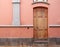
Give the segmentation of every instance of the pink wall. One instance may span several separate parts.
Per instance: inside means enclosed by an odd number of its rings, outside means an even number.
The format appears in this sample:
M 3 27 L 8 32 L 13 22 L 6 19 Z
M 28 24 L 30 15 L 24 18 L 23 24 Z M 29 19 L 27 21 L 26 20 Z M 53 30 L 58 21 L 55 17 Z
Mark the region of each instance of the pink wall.
M 60 38 L 60 28 L 49 28 L 48 34 L 49 32 L 48 36 L 49 34 L 49 38 L 52 38 L 50 37 L 55 38 Z
M 48 0 L 50 4 L 48 8 L 49 9 L 48 12 L 48 16 L 49 22 L 48 20 L 50 26 L 51 25 L 60 24 L 60 0 Z
M 32 28 L 26 29 L 28 28 L 14 28 L 10 27 L 12 28 L 0 28 L 0 38 L 6 38 L 4 37 L 8 38 L 6 37 L 11 38 L 17 38 L 15 37 L 20 38 L 32 38 L 33 36 L 33 29 Z
M 21 5 L 20 3 L 21 7 L 20 5 L 21 9 L 21 12 L 20 10 L 21 16 L 20 14 L 21 20 L 20 18 L 21 22 L 21 25 L 33 25 L 33 7 L 40 6 L 44 6 L 48 7 L 48 21 L 49 25 L 56 25 L 56 24 L 60 25 L 60 5 L 59 7 L 60 3 L 60 0 L 48 0 L 48 3 L 51 5 L 47 6 L 46 4 L 40 4 L 42 3 L 32 5 L 33 1 L 34 0 L 21 0 Z M 13 17 L 12 12 L 12 0 L 3 0 L 5 1 L 1 0 L 0 1 L 0 25 L 8 25 L 12 24 L 12 15 Z M 33 29 L 32 28 L 28 29 L 22 28 L 0 28 L 0 37 L 19 37 L 23 38 L 21 37 L 25 38 L 24 37 L 28 38 L 29 36 L 29 38 L 33 37 Z M 50 38 L 51 37 L 60 37 L 60 28 L 49 28 L 48 33 Z
M 32 0 L 21 0 L 21 25 L 32 25 L 33 23 L 33 11 L 32 4 Z
M 60 0 L 48 0 L 50 4 L 48 8 L 48 21 L 49 25 L 60 25 L 60 5 L 59 7 L 60 3 Z M 60 28 L 49 28 L 48 33 L 49 33 L 49 37 L 54 37 L 59 38 L 60 36 Z
M 0 25 L 8 25 L 12 23 L 12 0 L 0 0 Z
M 60 1 L 59 0 L 48 0 L 48 2 L 51 5 L 41 4 L 42 3 L 34 4 L 32 5 L 32 3 L 33 1 L 32 0 L 26 0 L 26 1 L 25 0 L 21 0 L 21 24 L 25 25 L 24 24 L 32 24 L 33 23 L 33 18 L 32 17 L 33 16 L 33 11 L 32 10 L 33 8 L 31 7 L 44 6 L 44 7 L 48 7 L 48 25 L 56 25 L 56 24 L 59 25 L 60 24 L 60 6 L 59 5 L 60 4 Z M 49 34 L 49 37 L 57 37 L 58 36 L 59 37 L 60 35 L 57 35 L 59 31 L 60 32 L 60 30 L 57 28 L 56 29 L 52 28 L 51 29 L 49 27 L 48 34 Z M 51 35 L 52 32 L 52 35 Z M 56 32 L 54 33 L 54 32 Z M 28 19 L 28 20 L 27 20 Z M 56 34 L 55 33 L 56 33 Z

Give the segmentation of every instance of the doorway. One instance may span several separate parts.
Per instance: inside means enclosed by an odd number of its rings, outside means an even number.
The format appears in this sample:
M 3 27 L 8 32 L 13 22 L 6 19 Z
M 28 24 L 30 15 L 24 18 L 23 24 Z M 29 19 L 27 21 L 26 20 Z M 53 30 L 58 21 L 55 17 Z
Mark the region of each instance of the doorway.
M 37 7 L 33 9 L 33 19 L 34 31 L 34 38 L 37 39 L 43 39 L 48 38 L 48 8 L 42 7 Z

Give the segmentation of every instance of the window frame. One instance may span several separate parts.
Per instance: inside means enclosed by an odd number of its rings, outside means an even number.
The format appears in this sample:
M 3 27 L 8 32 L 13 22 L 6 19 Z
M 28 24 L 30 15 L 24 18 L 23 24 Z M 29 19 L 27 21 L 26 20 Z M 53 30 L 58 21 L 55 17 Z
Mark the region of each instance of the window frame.
M 20 1 L 19 0 L 16 0 L 14 1 L 14 0 L 12 1 L 12 5 L 13 5 L 13 20 L 12 20 L 12 25 L 15 25 L 15 26 L 20 26 L 20 20 L 19 19 L 20 19 L 20 9 L 19 8 L 21 7 L 19 5 L 20 5 Z M 16 19 L 17 17 L 18 19 Z M 18 17 L 17 16 L 18 15 Z M 18 11 L 18 12 L 17 11 Z M 17 13 L 16 13 L 17 12 Z M 16 14 L 17 14 L 17 15 Z M 18 17 L 19 17 L 19 18 Z M 17 20 L 18 20 L 18 21 Z M 19 22 L 18 22 L 19 21 Z
M 49 0 L 43 0 L 41 1 L 37 0 L 33 0 L 33 2 L 47 2 Z

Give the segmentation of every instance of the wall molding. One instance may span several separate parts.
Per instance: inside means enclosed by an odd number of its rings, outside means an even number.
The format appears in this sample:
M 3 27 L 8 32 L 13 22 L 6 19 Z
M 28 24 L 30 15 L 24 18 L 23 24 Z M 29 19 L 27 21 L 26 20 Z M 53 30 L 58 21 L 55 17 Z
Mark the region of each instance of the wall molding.
M 33 25 L 0 25 L 0 28 L 33 28 Z
M 0 25 L 0 28 L 5 27 L 3 28 L 8 27 L 14 27 L 12 28 L 16 27 L 14 28 L 19 27 L 17 28 L 24 27 L 22 28 L 26 27 L 33 28 L 33 25 Z M 60 25 L 51 25 L 47 26 L 50 28 L 60 28 Z
M 50 28 L 60 28 L 60 25 L 49 25 Z

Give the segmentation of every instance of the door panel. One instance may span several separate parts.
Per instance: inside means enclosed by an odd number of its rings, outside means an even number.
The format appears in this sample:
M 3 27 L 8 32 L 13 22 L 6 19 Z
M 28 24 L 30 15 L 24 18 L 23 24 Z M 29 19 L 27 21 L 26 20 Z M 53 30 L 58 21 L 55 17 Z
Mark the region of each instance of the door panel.
M 34 19 L 33 17 L 34 26 L 34 32 L 35 36 L 34 37 L 38 39 L 45 38 L 49 37 L 48 36 L 48 9 L 46 8 L 40 7 L 42 8 L 34 8 L 34 12 L 33 10 L 34 14 Z

